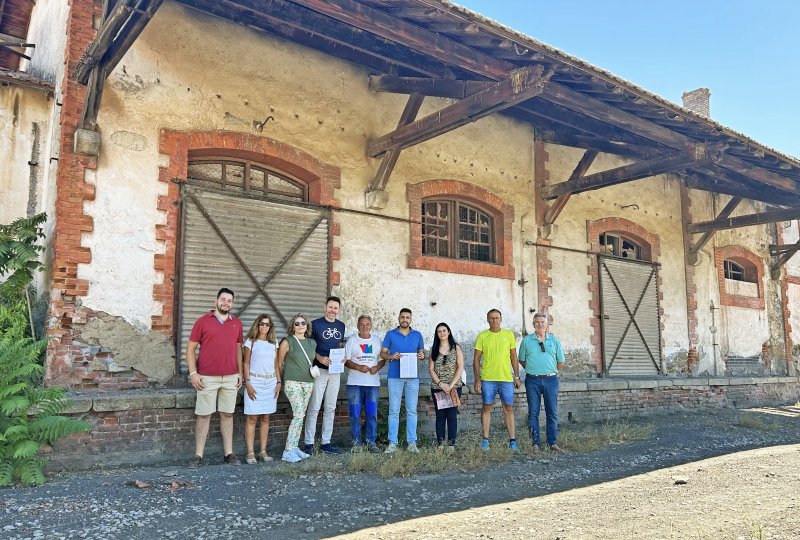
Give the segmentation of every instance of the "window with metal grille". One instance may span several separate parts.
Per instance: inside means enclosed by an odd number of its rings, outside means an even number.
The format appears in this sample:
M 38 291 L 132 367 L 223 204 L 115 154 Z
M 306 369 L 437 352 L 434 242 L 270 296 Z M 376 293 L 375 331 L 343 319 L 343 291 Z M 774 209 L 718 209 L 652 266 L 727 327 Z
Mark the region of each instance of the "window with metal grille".
M 610 254 L 615 256 L 637 260 L 641 259 L 642 250 L 639 244 L 625 237 L 606 233 L 602 233 L 599 237 L 599 241 L 601 252 Z
M 307 188 L 304 183 L 250 161 L 227 158 L 205 158 L 190 161 L 188 165 L 188 179 L 194 184 L 205 184 L 222 187 L 226 190 L 262 196 L 272 199 L 280 199 L 292 201 L 307 201 Z
M 724 277 L 731 280 L 746 282 L 755 283 L 757 279 L 757 270 L 748 262 L 737 262 L 733 260 L 727 259 L 723 261 Z
M 472 206 L 457 200 L 429 200 L 422 201 L 422 255 L 492 263 L 496 262 L 495 225 L 492 216 Z

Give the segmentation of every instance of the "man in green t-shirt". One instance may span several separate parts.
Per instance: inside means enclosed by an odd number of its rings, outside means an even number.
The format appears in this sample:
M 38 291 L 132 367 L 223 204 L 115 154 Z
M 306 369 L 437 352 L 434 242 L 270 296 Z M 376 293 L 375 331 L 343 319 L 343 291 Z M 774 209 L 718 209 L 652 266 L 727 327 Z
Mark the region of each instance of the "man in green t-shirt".
M 510 438 L 509 448 L 516 450 L 515 427 L 513 407 L 514 390 L 520 388 L 519 368 L 516 350 L 516 340 L 512 331 L 501 329 L 502 315 L 498 309 L 492 309 L 487 314 L 489 329 L 481 332 L 478 336 L 475 346 L 473 367 L 475 380 L 475 392 L 482 394 L 482 404 L 481 419 L 483 436 L 481 449 L 489 450 L 489 437 L 491 414 L 495 397 L 499 393 Z

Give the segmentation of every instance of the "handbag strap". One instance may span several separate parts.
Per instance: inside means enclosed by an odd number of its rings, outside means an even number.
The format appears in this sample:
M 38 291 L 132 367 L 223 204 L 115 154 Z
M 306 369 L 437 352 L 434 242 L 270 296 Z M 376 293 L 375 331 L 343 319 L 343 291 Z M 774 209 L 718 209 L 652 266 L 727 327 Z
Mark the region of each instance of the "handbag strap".
M 313 365 L 307 353 L 302 345 L 300 341 L 296 336 L 291 336 L 297 341 L 298 345 L 306 358 L 307 361 L 310 367 Z

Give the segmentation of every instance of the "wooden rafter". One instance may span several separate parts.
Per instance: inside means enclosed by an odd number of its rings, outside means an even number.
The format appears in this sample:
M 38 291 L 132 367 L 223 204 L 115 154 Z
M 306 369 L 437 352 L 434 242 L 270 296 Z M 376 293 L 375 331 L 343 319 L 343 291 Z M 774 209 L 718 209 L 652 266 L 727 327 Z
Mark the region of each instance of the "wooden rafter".
M 800 218 L 800 207 L 794 207 L 747 215 L 689 224 L 687 228 L 688 232 L 693 233 L 703 233 L 708 231 L 723 230 L 772 223 Z
M 469 96 L 462 100 L 392 132 L 367 142 L 367 154 L 376 157 L 395 147 L 402 149 L 425 141 L 499 111 L 506 109 L 541 93 L 553 72 L 543 73 L 542 66 L 533 66 L 518 69 L 508 73 L 506 78 L 483 90 Z
M 688 147 L 682 151 L 670 155 L 636 163 L 569 180 L 545 187 L 541 192 L 544 199 L 553 199 L 566 194 L 574 194 L 666 173 L 684 169 L 692 165 L 700 165 L 704 163 L 719 160 L 724 148 L 720 145 L 696 144 Z
M 741 197 L 732 197 L 716 218 L 717 221 L 728 217 L 742 201 Z M 698 253 L 713 235 L 715 231 L 714 229 L 704 232 L 700 239 L 690 246 L 689 251 L 690 254 L 694 254 Z
M 379 191 L 385 190 L 388 181 L 401 151 L 401 147 L 397 146 L 389 149 L 385 152 L 378 170 L 375 176 L 369 185 L 368 192 Z M 425 96 L 415 93 L 411 93 L 398 123 L 398 129 L 411 123 L 414 121 L 423 102 Z
M 599 153 L 597 150 L 589 149 L 583 155 L 570 176 L 569 181 L 576 180 L 583 177 Z M 565 193 L 559 197 L 549 208 L 543 220 L 543 226 L 548 226 L 553 224 L 571 197 L 571 193 Z

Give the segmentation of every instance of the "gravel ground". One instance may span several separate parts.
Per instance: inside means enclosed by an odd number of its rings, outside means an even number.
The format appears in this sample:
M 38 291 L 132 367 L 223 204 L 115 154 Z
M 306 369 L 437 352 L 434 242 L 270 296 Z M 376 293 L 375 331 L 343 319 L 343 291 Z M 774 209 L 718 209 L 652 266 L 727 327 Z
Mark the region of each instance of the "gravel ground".
M 724 410 L 653 417 L 642 420 L 657 426 L 651 439 L 617 444 L 595 452 L 533 457 L 520 456 L 510 463 L 481 470 L 385 480 L 375 476 L 321 474 L 296 478 L 274 474 L 276 464 L 237 467 L 213 465 L 194 470 L 179 466 L 100 470 L 56 475 L 44 487 L 0 489 L 0 538 L 233 538 L 245 535 L 257 538 L 324 538 L 353 532 L 354 538 L 448 538 L 459 536 L 486 538 L 713 538 L 800 538 L 797 499 L 800 482 L 800 409 L 787 407 L 750 412 L 745 417 L 760 419 L 748 424 L 740 411 Z

